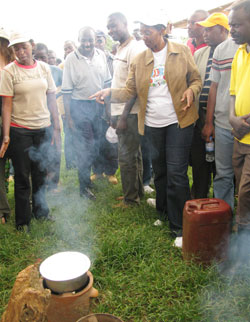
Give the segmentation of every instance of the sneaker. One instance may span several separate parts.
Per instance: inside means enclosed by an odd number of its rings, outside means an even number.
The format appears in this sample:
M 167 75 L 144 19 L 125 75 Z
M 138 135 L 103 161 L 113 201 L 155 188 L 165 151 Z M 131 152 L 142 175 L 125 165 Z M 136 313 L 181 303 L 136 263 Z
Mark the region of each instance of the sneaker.
M 152 207 L 155 208 L 156 208 L 156 199 L 152 198 L 148 198 L 147 200 L 147 204 Z
M 158 219 L 158 220 L 155 221 L 153 225 L 156 226 L 162 226 L 163 225 L 163 221 L 162 221 Z
M 96 197 L 89 188 L 85 188 L 84 190 L 80 192 L 80 197 L 81 197 L 91 200 L 96 200 Z
M 177 237 L 174 242 L 173 245 L 174 246 L 180 248 L 182 248 L 183 238 L 181 237 Z
M 109 182 L 114 185 L 118 184 L 118 182 L 117 178 L 113 175 L 108 175 L 107 177 Z
M 144 192 L 148 194 L 152 194 L 150 193 L 154 192 L 154 188 L 153 190 L 149 185 L 145 185 L 144 188 Z

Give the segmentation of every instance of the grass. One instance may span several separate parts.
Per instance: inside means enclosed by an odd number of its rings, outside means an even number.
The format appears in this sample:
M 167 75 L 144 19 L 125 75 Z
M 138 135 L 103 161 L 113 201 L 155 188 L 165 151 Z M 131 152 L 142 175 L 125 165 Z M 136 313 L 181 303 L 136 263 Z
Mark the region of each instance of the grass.
M 67 171 L 62 167 L 61 184 L 62 192 L 56 196 L 48 195 L 48 199 L 52 215 L 55 219 L 55 223 L 32 221 L 30 234 L 17 232 L 14 227 L 14 217 L 13 210 L 10 222 L 5 225 L 0 225 L 0 315 L 4 312 L 17 274 L 28 265 L 36 262 L 38 258 L 43 259 L 58 251 L 73 250 L 82 252 L 90 257 L 92 264 L 90 269 L 94 277 L 94 287 L 99 290 L 99 296 L 91 301 L 91 312 L 109 313 L 120 317 L 125 321 L 145 322 L 186 321 L 250 321 L 250 276 L 248 266 L 245 266 L 244 271 L 236 267 L 232 274 L 220 274 L 217 266 L 205 268 L 194 263 L 187 264 L 182 258 L 181 250 L 174 247 L 167 224 L 160 227 L 154 227 L 153 223 L 157 218 L 157 212 L 148 206 L 145 198 L 139 207 L 120 210 L 111 207 L 116 203 L 115 198 L 121 194 L 121 185 L 112 186 L 104 179 L 99 181 L 95 184 L 96 202 L 87 202 L 79 198 L 77 175 L 74 170 Z M 9 198 L 12 210 L 14 206 L 13 193 L 13 184 L 10 185 Z

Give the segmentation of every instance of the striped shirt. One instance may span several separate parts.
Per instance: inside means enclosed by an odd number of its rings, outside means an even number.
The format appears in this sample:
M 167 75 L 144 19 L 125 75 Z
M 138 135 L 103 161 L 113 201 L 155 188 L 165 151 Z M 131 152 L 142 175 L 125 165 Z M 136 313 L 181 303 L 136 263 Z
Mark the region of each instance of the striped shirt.
M 231 73 L 231 67 L 234 56 L 239 46 L 235 44 L 231 37 L 216 47 L 215 51 L 214 51 L 212 67 L 210 73 L 210 80 L 218 84 L 216 96 L 215 112 L 214 113 L 215 121 L 215 125 L 221 128 L 229 130 L 232 128 L 229 122 L 229 112 L 230 98 L 229 89 Z
M 202 108 L 206 110 L 209 91 L 211 84 L 211 80 L 209 79 L 213 56 L 214 49 L 212 47 L 210 50 L 209 57 L 207 63 L 205 77 L 203 87 L 201 91 L 199 102 L 199 107 Z

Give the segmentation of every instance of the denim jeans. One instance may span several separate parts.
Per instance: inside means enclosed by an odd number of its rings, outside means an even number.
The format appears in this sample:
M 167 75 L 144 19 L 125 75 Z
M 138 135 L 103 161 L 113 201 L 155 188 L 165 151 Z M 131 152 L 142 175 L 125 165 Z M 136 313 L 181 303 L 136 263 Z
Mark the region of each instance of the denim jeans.
M 15 210 L 16 226 L 23 225 L 28 225 L 31 219 L 31 213 L 37 218 L 45 217 L 49 214 L 49 210 L 45 196 L 45 182 L 48 166 L 48 151 L 51 144 L 51 133 L 50 128 L 47 128 L 35 130 L 31 130 L 23 128 L 19 128 L 11 127 L 10 134 L 10 142 L 9 151 L 13 164 L 14 169 L 15 191 L 14 189 L 15 197 Z M 32 190 L 32 212 L 30 205 L 30 194 L 31 192 L 30 181 L 31 176 Z
M 91 167 L 94 162 L 98 162 L 99 151 L 100 147 L 100 139 L 101 119 L 100 117 L 103 107 L 95 101 L 83 100 L 75 100 L 71 99 L 70 112 L 74 127 L 73 132 L 74 143 L 74 147 L 76 152 L 77 160 L 78 175 L 80 187 L 80 194 L 84 192 L 85 188 L 89 187 L 91 182 L 90 181 Z
M 100 122 L 100 142 L 99 155 L 98 155 L 96 160 L 93 165 L 93 173 L 98 174 L 100 174 L 104 173 L 107 175 L 114 175 L 116 172 L 118 168 L 118 144 L 116 143 L 110 143 L 106 138 L 106 132 L 109 127 L 109 125 L 106 120 L 101 117 Z
M 166 127 L 160 128 L 146 127 L 147 132 L 151 140 L 152 165 L 155 176 L 154 180 L 156 191 L 156 208 L 160 213 L 163 219 L 167 216 L 170 223 L 170 228 L 182 229 L 182 222 L 183 210 L 185 202 L 190 199 L 190 193 L 188 176 L 187 175 L 189 156 L 192 141 L 193 131 L 193 125 L 181 129 L 177 124 L 173 124 Z
M 230 205 L 232 210 L 234 209 L 234 172 L 232 162 L 233 148 L 234 142 L 234 138 L 230 130 L 224 129 L 215 125 L 215 153 L 216 175 L 214 181 L 214 197 L 217 198 L 222 199 Z

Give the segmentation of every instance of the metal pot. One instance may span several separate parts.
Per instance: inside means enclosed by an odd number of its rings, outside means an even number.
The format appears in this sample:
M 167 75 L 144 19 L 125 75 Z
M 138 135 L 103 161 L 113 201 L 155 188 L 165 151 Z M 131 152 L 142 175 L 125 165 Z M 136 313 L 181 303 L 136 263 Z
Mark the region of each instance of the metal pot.
M 87 256 L 79 252 L 72 252 L 68 251 L 54 254 L 43 261 L 40 266 L 40 273 L 44 279 L 47 287 L 56 293 L 61 293 L 72 292 L 76 290 L 81 289 L 87 283 L 88 279 L 87 271 L 90 267 L 91 263 Z

